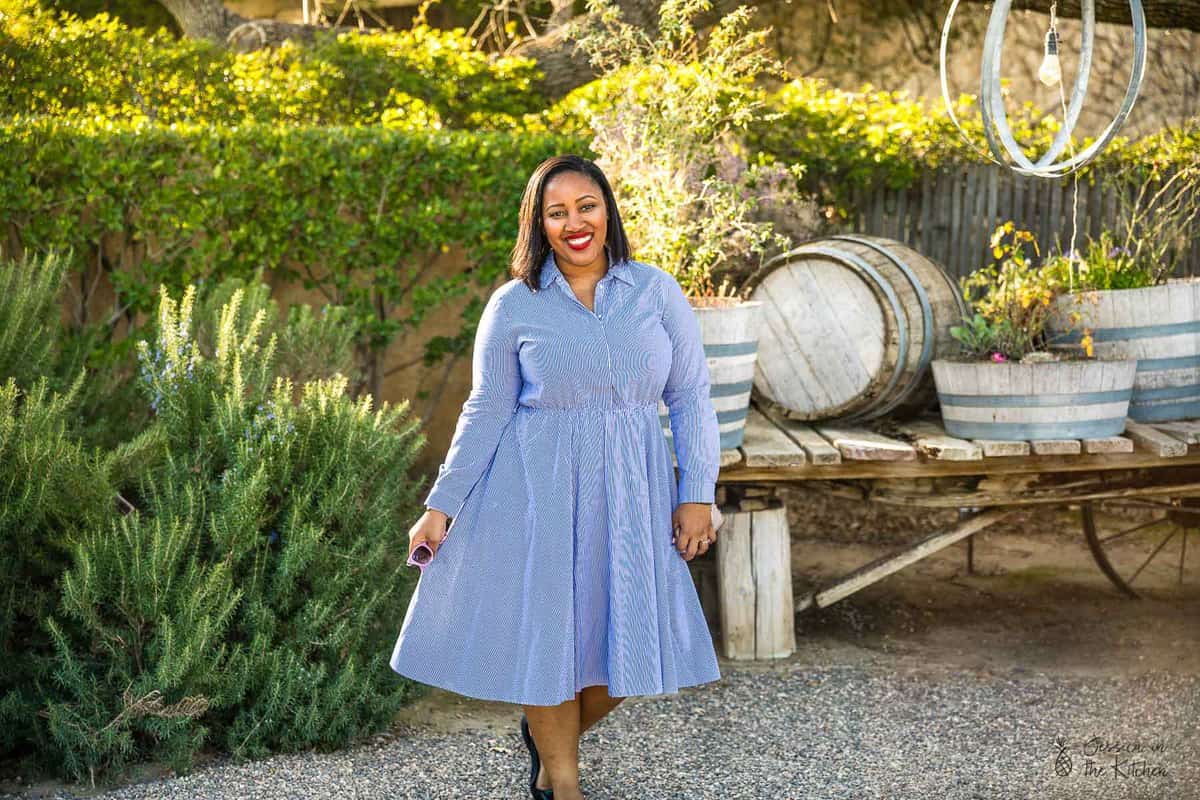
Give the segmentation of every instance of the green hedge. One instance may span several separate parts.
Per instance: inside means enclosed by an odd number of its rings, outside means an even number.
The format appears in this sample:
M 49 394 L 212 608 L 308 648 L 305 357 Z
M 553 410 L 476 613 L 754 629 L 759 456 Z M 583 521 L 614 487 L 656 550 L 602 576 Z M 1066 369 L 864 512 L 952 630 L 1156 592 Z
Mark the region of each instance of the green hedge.
M 229 125 L 272 122 L 308 125 L 382 125 L 411 130 L 446 127 L 502 130 L 520 127 L 523 115 L 535 114 L 547 104 L 532 86 L 539 73 L 534 61 L 516 57 L 492 58 L 478 50 L 462 28 L 448 31 L 417 23 L 409 30 L 366 34 L 320 32 L 312 45 L 285 44 L 248 53 L 237 53 L 203 40 L 178 39 L 161 27 L 156 33 L 127 26 L 104 13 L 88 19 L 43 10 L 31 0 L 0 0 L 0 114 L 24 116 L 50 116 L 86 120 L 99 124 L 148 120 L 164 126 L 187 122 Z
M 941 99 L 913 99 L 905 92 L 887 92 L 868 86 L 859 91 L 838 91 L 819 79 L 796 79 L 769 96 L 772 111 L 783 115 L 773 123 L 751 133 L 750 147 L 771 158 L 805 165 L 809 188 L 829 203 L 845 202 L 849 189 L 875 187 L 904 188 L 915 184 L 923 173 L 949 164 L 980 163 L 987 146 L 974 97 L 967 94 L 957 98 L 955 112 L 971 140 L 967 142 L 953 124 Z M 1136 140 L 1118 137 L 1098 159 L 1080 171 L 1082 175 L 1133 162 L 1147 164 L 1193 163 L 1200 153 L 1200 119 L 1181 130 L 1168 130 Z M 1028 103 L 1010 112 L 1010 125 L 1030 158 L 1045 152 L 1059 128 L 1057 120 Z M 1074 142 L 1077 151 L 1090 144 L 1090 138 Z
M 588 110 L 607 104 L 619 92 L 652 90 L 652 82 L 623 74 L 585 84 L 551 105 L 532 88 L 540 70 L 530 59 L 489 56 L 479 51 L 461 28 L 440 31 L 416 22 L 411 30 L 367 35 L 320 36 L 311 46 L 286 45 L 240 55 L 206 43 L 130 28 L 104 14 L 86 20 L 44 11 L 31 0 L 0 0 L 0 114 L 50 116 L 87 122 L 97 129 L 148 120 L 158 126 L 190 122 L 226 126 L 279 123 L 319 126 L 381 126 L 417 132 L 440 128 L 559 134 L 588 139 Z M 805 166 L 811 189 L 827 201 L 844 200 L 844 192 L 852 186 L 908 186 L 924 171 L 948 163 L 978 161 L 985 143 L 973 96 L 960 96 L 956 110 L 976 145 L 967 145 L 951 123 L 940 99 L 923 100 L 866 86 L 857 91 L 839 90 L 816 78 L 798 78 L 769 95 L 770 109 L 780 117 L 749 132 L 749 146 L 762 157 Z M 1158 135 L 1136 143 L 1121 139 L 1104 154 L 1103 161 L 1194 159 L 1197 147 L 1194 133 Z M 1028 103 L 1012 111 L 1013 128 L 1031 155 L 1043 151 L 1058 128 L 1056 119 Z
M 159 284 L 177 288 L 195 279 L 250 275 L 259 268 L 322 293 L 330 302 L 350 306 L 364 370 L 378 389 L 378 355 L 402 331 L 413 328 L 448 299 L 478 293 L 506 270 L 517 223 L 516 213 L 528 174 L 542 159 L 560 152 L 586 152 L 586 140 L 550 134 L 454 131 L 406 132 L 381 128 L 181 125 L 170 128 L 134 123 L 90 124 L 49 119 L 0 125 L 0 214 L 7 239 L 33 251 L 72 251 L 75 271 L 103 269 L 116 289 L 114 309 L 131 322 L 152 308 Z M 434 259 L 453 248 L 463 250 L 471 268 L 445 280 L 427 275 Z M 432 364 L 443 353 L 468 349 L 473 330 L 468 324 L 459 336 L 431 340 L 426 353 Z M 121 255 L 108 259 L 100 244 L 118 242 Z M 467 322 L 478 316 L 478 301 L 465 312 Z

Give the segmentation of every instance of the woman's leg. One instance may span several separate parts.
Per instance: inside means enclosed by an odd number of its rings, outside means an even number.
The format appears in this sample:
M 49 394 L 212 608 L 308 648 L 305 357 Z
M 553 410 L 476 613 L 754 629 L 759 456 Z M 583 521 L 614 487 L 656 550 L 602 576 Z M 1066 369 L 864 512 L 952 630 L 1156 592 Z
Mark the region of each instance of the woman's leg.
M 609 697 L 607 685 L 583 687 L 575 699 L 554 707 L 536 706 L 523 706 L 530 723 L 530 731 L 541 758 L 541 768 L 535 784 L 538 788 L 555 788 L 556 800 L 570 800 L 570 788 L 558 789 L 560 785 L 567 787 L 573 784 L 578 790 L 578 744 L 580 734 L 589 728 L 613 710 L 625 697 Z M 553 763 L 561 754 L 557 752 L 552 755 L 547 750 L 558 750 L 564 743 L 563 751 L 573 769 L 566 779 L 553 777 L 556 773 Z M 549 719 L 548 732 L 539 736 L 538 731 L 543 730 L 542 720 L 534 720 L 544 712 L 552 712 L 546 715 Z M 567 716 L 570 712 L 577 714 L 578 727 L 573 729 Z M 547 742 L 546 748 L 540 743 L 543 739 Z
M 542 773 L 549 778 L 550 786 L 540 788 L 553 788 L 555 800 L 583 800 L 579 787 L 578 760 L 578 749 L 580 729 L 580 698 L 578 692 L 575 698 L 555 706 L 523 705 L 524 710 L 529 721 L 530 731 L 542 763 Z
M 580 716 L 580 733 L 585 731 L 609 713 L 622 701 L 625 697 L 609 697 L 607 685 L 597 685 L 583 688 L 579 694 Z

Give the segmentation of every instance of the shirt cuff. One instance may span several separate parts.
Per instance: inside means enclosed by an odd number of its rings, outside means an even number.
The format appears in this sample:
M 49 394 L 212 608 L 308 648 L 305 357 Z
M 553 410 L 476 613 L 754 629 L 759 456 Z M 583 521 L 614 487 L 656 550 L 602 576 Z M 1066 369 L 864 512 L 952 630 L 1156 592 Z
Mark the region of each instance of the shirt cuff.
M 715 503 L 715 479 L 702 475 L 690 475 L 685 473 L 680 476 L 678 483 L 678 503 L 692 502 L 697 503 Z
M 424 501 L 425 507 L 441 511 L 451 518 L 455 517 L 462 504 L 462 499 L 451 497 L 452 490 L 444 481 L 441 486 L 436 486 L 429 492 Z

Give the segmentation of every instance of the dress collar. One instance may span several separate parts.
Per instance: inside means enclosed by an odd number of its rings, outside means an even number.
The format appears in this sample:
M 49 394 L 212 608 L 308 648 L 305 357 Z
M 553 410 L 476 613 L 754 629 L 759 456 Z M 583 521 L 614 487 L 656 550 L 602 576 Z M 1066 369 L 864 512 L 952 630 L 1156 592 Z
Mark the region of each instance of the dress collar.
M 548 286 L 558 278 L 563 276 L 554 258 L 554 251 L 550 250 L 543 262 L 540 275 L 540 287 L 544 288 Z M 605 276 L 611 275 L 630 285 L 634 285 L 634 281 L 630 273 L 629 261 L 627 259 L 616 263 L 610 263 Z

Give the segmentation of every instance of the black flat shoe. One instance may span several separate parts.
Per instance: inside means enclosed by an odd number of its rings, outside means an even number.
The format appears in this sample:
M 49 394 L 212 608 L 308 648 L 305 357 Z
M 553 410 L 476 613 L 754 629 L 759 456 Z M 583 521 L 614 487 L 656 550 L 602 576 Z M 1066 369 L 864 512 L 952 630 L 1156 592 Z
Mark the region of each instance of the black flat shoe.
M 553 800 L 553 789 L 541 789 L 536 786 L 537 777 L 540 770 L 540 759 L 534 742 L 529 730 L 527 717 L 523 713 L 520 722 L 520 727 L 523 740 L 530 753 L 531 761 L 531 772 L 529 784 L 530 792 L 533 800 Z

